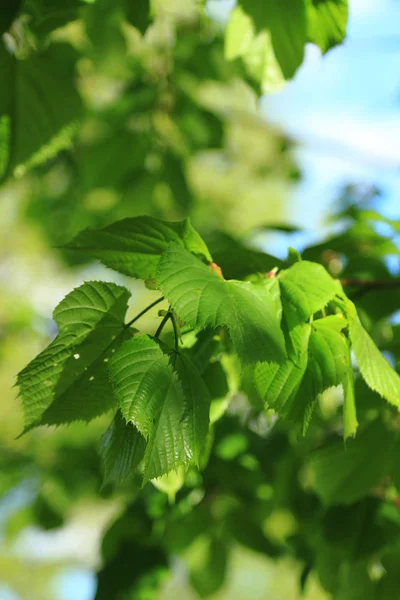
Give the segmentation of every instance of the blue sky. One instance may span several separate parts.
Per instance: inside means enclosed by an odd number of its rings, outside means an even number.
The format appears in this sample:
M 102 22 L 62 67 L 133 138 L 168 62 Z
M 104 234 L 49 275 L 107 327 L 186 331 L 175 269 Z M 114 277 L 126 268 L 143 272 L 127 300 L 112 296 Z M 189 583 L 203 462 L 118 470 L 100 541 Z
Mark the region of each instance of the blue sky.
M 307 227 L 320 228 L 327 212 L 334 209 L 334 204 L 342 185 L 351 182 L 372 183 L 381 186 L 384 193 L 380 201 L 380 209 L 393 218 L 400 218 L 400 0 L 350 0 L 348 34 L 344 44 L 322 57 L 317 47 L 309 44 L 306 49 L 306 60 L 292 81 L 282 91 L 263 97 L 261 104 L 265 117 L 299 142 L 297 157 L 304 174 L 303 182 L 293 193 L 292 220 L 304 226 L 304 215 L 307 214 Z M 236 0 L 208 0 L 209 14 L 224 21 Z
M 325 57 L 321 57 L 319 50 L 310 44 L 307 48 L 306 60 L 294 79 L 281 92 L 264 96 L 262 106 L 267 117 L 301 143 L 297 155 L 304 172 L 304 181 L 294 193 L 294 219 L 302 222 L 305 209 L 311 226 L 318 226 L 328 210 L 332 208 L 341 185 L 350 182 L 374 183 L 380 185 L 385 193 L 380 201 L 382 209 L 390 216 L 400 219 L 400 2 L 396 0 L 350 0 L 350 13 L 347 38 L 343 46 L 331 50 Z

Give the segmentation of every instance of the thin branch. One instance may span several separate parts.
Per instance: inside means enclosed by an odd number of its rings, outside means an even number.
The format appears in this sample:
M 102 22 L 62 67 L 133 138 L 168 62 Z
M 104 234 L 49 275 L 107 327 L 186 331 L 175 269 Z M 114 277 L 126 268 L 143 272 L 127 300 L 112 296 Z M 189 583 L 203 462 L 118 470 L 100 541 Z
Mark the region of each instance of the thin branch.
M 400 288 L 400 279 L 390 280 L 371 280 L 359 278 L 344 278 L 339 280 L 343 286 L 347 287 L 351 287 L 358 288 L 354 293 L 349 296 L 351 300 L 357 299 L 362 297 L 369 292 L 374 291 L 382 291 L 384 290 Z
M 164 300 L 164 297 L 161 297 L 149 305 L 137 315 L 130 321 L 126 323 L 124 327 L 127 328 L 129 327 L 140 318 L 155 306 Z
M 360 287 L 370 289 L 383 289 L 400 288 L 400 279 L 390 280 L 371 280 L 359 278 L 344 278 L 340 279 L 340 283 L 344 286 L 353 287 Z
M 171 312 L 171 320 L 173 325 L 175 342 L 174 367 L 175 366 L 176 358 L 179 348 L 178 346 L 179 342 L 179 336 L 178 329 L 175 316 L 173 312 Z
M 154 336 L 154 337 L 158 339 L 166 323 L 171 317 L 171 313 L 168 311 L 164 316 Z

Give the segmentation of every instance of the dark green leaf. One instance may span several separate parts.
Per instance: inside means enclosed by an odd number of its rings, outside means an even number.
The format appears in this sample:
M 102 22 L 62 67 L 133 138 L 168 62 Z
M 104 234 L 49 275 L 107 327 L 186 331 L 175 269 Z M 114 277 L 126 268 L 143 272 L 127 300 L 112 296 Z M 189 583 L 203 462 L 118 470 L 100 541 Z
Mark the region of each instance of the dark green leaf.
M 187 436 L 192 433 L 194 427 L 182 426 L 183 417 L 193 417 L 185 412 L 186 407 L 182 387 L 175 373 L 168 362 L 168 357 L 163 354 L 158 344 L 147 336 L 139 335 L 125 343 L 115 355 L 110 364 L 110 368 L 114 390 L 124 418 L 127 422 L 132 422 L 146 440 L 147 444 L 143 460 L 144 474 L 144 481 L 158 477 L 189 463 L 194 458 L 193 440 Z
M 103 435 L 101 439 L 100 454 L 103 460 L 104 476 L 104 483 L 112 483 L 121 484 L 133 478 L 135 469 L 143 458 L 146 445 L 145 439 L 131 423 L 126 423 L 119 410 L 118 410 L 112 422 L 107 430 Z

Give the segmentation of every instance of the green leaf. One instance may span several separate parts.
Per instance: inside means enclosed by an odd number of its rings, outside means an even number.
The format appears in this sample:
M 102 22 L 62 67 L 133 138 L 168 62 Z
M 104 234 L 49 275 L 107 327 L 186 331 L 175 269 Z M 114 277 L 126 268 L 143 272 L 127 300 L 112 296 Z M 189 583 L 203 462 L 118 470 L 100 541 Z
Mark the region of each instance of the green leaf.
M 151 11 L 150 0 L 135 0 L 135 2 L 128 2 L 126 7 L 128 20 L 143 34 L 151 23 L 150 13 Z
M 357 314 L 356 308 L 352 302 L 348 301 L 346 305 L 349 317 L 350 331 L 350 336 L 355 357 L 362 376 L 369 387 L 394 406 L 400 409 L 400 376 L 392 369 L 362 325 Z
M 262 397 L 268 408 L 272 408 L 280 413 L 284 414 L 286 402 L 290 404 L 299 387 L 307 366 L 308 358 L 308 345 L 311 328 L 309 324 L 302 324 L 290 330 L 288 348 L 288 358 L 283 364 L 279 365 L 272 363 L 260 363 L 256 365 L 254 375 L 257 388 L 260 395 Z
M 347 340 L 340 330 L 347 326 L 347 322 L 342 315 L 334 315 L 317 320 L 313 322 L 309 339 L 307 367 L 297 395 L 288 406 L 287 415 L 291 419 L 303 422 L 303 434 L 307 430 L 317 398 L 327 389 L 341 385 L 345 386 L 351 368 L 349 350 Z
M 140 216 L 119 221 L 108 226 L 103 229 L 85 230 L 78 234 L 65 248 L 81 251 L 101 261 L 104 265 L 131 277 L 146 279 L 155 277 L 157 266 L 161 255 L 168 247 L 169 243 L 174 242 L 184 247 L 189 251 L 204 257 L 208 262 L 212 261 L 211 255 L 202 239 L 192 226 L 189 219 L 175 222 L 169 222 L 146 216 Z
M 126 342 L 115 355 L 110 364 L 110 368 L 113 386 L 124 418 L 127 422 L 132 422 L 147 441 L 143 462 L 144 472 L 144 481 L 159 477 L 193 460 L 194 453 L 191 440 L 187 434 L 187 427 L 182 426 L 185 409 L 184 392 L 176 374 L 168 363 L 168 357 L 164 355 L 156 342 L 145 335 L 139 335 Z
M 306 321 L 315 313 L 325 307 L 330 300 L 339 292 L 340 288 L 321 265 L 307 261 L 302 261 L 295 264 L 288 269 L 282 271 L 279 275 L 284 310 L 287 316 L 289 326 Z
M 348 16 L 348 0 L 313 0 L 307 3 L 307 30 L 308 40 L 318 45 L 322 52 L 325 53 L 330 49 L 341 43 L 346 36 L 346 32 Z
M 226 542 L 218 537 L 214 534 L 204 534 L 196 539 L 192 549 L 193 558 L 189 557 L 190 582 L 200 597 L 206 597 L 211 595 L 218 591 L 225 581 L 229 551 Z
M 283 2 L 280 0 L 270 0 L 266 3 L 270 11 L 269 17 L 269 24 L 274 52 L 285 78 L 290 79 L 304 60 L 304 47 L 307 40 L 307 35 L 306 12 L 304 0 L 287 0 Z
M 104 483 L 113 483 L 120 484 L 130 480 L 133 476 L 136 468 L 143 458 L 146 445 L 145 439 L 131 423 L 126 423 L 123 418 L 120 411 L 118 410 L 111 424 L 101 438 L 100 453 L 103 462 L 104 476 Z
M 282 263 L 280 259 L 273 256 L 248 247 L 239 240 L 223 232 L 212 232 L 206 239 L 214 260 L 221 268 L 226 279 L 243 279 L 251 274 L 260 273 L 267 273 L 276 267 L 281 267 Z
M 24 369 L 19 374 L 17 379 L 24 408 L 26 430 L 38 425 L 67 423 L 76 420 L 88 421 L 114 407 L 115 400 L 109 380 L 107 364 L 110 357 L 121 342 L 132 335 L 132 331 L 124 328 L 124 318 L 130 293 L 125 288 L 112 283 L 98 282 L 88 282 L 68 294 L 56 308 L 53 315 L 59 329 L 57 338 Z
M 381 421 L 377 420 L 371 423 L 353 440 L 348 440 L 345 447 L 342 441 L 336 441 L 315 452 L 311 460 L 311 465 L 315 474 L 315 486 L 318 494 L 325 504 L 349 504 L 358 500 L 369 493 L 371 489 L 378 485 L 385 476 L 390 473 L 396 437 L 393 432 L 387 429 Z
M 209 428 L 209 415 L 211 399 L 208 389 L 197 368 L 193 363 L 183 352 L 178 353 L 175 367 L 184 393 L 186 404 L 181 427 L 185 428 L 185 437 L 189 440 L 194 462 L 198 467 L 201 463 L 205 452 L 208 432 Z
M 262 3 L 257 0 L 239 0 L 239 6 L 243 8 L 244 15 L 241 21 L 242 28 L 246 25 L 244 18 L 250 19 L 256 31 L 268 29 L 270 33 L 274 53 L 284 76 L 287 79 L 292 77 L 304 59 L 304 46 L 307 40 L 307 32 L 306 13 L 304 0 L 288 0 L 284 2 L 277 0 L 270 0 Z M 233 47 L 233 40 L 230 40 L 229 49 Z M 245 42 L 241 41 L 241 48 L 245 47 Z
M 75 124 L 81 113 L 81 100 L 75 86 L 75 63 L 77 56 L 75 52 L 69 45 L 54 44 L 44 52 L 36 54 L 25 60 L 18 60 L 6 51 L 2 45 L 0 49 L 0 62 L 2 73 L 5 73 L 3 83 L 6 92 L 0 100 L 0 117 L 8 117 L 10 125 L 8 162 L 0 171 L 8 176 L 19 165 L 27 167 L 44 162 L 70 144 Z
M 254 292 L 254 286 L 249 282 L 226 281 L 183 248 L 174 244 L 167 249 L 162 256 L 158 268 L 156 280 L 158 285 L 184 323 L 194 328 L 227 326 L 236 351 L 243 362 L 256 362 L 260 360 L 281 361 L 285 356 L 285 346 L 273 298 L 265 296 L 265 302 L 261 301 Z

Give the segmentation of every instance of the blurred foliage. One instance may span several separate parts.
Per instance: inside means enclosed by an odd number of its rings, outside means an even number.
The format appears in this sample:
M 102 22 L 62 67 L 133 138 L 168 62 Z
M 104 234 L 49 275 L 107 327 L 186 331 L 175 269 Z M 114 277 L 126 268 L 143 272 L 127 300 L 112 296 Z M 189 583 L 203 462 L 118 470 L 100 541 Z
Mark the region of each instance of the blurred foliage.
M 275 19 L 266 23 L 261 3 L 241 0 L 231 14 L 226 29 L 208 18 L 203 3 L 192 0 L 84 1 L 23 0 L 11 2 L 1 11 L 0 174 L 4 180 L 0 210 L 0 388 L 2 392 L 0 440 L 1 535 L 0 576 L 23 600 L 55 598 L 53 576 L 63 564 L 97 570 L 97 597 L 117 600 L 161 598 L 292 598 L 349 600 L 397 598 L 399 586 L 400 501 L 399 416 L 354 372 L 360 435 L 343 446 L 342 396 L 334 389 L 321 397 L 305 438 L 296 427 L 261 409 L 256 390 L 239 373 L 233 357 L 221 359 L 218 341 L 207 336 L 193 360 L 215 387 L 212 409 L 214 424 L 207 465 L 180 477 L 142 488 L 135 475 L 118 488 L 109 483 L 103 487 L 98 439 L 111 422 L 111 414 L 84 425 L 36 430 L 16 440 L 24 425 L 13 387 L 16 373 L 57 334 L 49 312 L 67 291 L 87 278 L 125 279 L 86 264 L 84 255 L 58 248 L 85 227 L 103 227 L 120 218 L 145 214 L 175 220 L 190 216 L 207 241 L 226 278 L 243 278 L 257 271 L 267 272 L 298 260 L 293 252 L 286 263 L 254 246 L 252 233 L 290 222 L 287 194 L 301 175 L 292 157 L 292 145 L 257 113 L 259 92 L 278 87 L 300 66 L 305 42 L 312 40 L 323 52 L 341 41 L 346 29 L 347 3 L 342 0 L 292 0 L 286 10 L 276 1 L 267 4 Z M 339 210 L 331 218 L 340 231 L 305 249 L 301 257 L 323 264 L 332 276 L 342 278 L 371 337 L 398 371 L 400 364 L 400 327 L 393 318 L 400 305 L 399 223 L 381 215 L 374 190 L 363 197 L 355 187 L 345 189 Z M 134 295 L 134 308 L 144 307 L 152 292 L 129 282 Z M 158 322 L 156 309 L 140 321 L 148 331 Z M 166 328 L 165 341 L 174 334 Z

